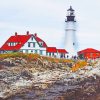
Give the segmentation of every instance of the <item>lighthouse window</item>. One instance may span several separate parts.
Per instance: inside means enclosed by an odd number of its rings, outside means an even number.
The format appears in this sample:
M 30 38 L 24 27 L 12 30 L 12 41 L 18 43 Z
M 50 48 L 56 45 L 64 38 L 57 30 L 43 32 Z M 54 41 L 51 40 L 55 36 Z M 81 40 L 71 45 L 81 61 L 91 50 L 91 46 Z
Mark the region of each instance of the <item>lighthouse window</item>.
M 73 14 L 73 12 L 71 12 L 70 15 L 71 17 Z
M 75 43 L 72 44 L 75 45 Z

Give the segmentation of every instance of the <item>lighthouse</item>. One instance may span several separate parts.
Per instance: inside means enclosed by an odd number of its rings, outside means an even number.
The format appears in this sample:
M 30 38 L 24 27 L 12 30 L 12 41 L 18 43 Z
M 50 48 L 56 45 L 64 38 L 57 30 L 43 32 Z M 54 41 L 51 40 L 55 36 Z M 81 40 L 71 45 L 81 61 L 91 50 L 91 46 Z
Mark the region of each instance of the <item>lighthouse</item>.
M 67 15 L 65 21 L 65 42 L 64 46 L 65 44 L 65 48 L 69 53 L 69 57 L 76 56 L 77 54 L 77 45 L 76 32 L 76 26 L 75 13 L 74 15 L 75 12 L 73 8 L 72 7 L 71 5 L 70 7 L 67 11 Z

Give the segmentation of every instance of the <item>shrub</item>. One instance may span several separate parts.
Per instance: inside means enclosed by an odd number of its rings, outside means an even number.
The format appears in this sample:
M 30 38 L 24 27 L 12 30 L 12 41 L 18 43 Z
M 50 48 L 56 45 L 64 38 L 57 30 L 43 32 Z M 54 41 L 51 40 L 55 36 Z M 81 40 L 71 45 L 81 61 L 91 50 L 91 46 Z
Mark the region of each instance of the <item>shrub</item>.
M 30 54 L 17 52 L 15 53 L 10 53 L 4 54 L 0 54 L 0 59 L 10 58 L 14 58 L 19 57 L 24 58 L 28 60 L 32 59 L 30 60 L 35 59 L 36 59 L 40 57 L 40 55 L 38 54 Z
M 74 66 L 70 69 L 74 72 L 77 71 L 77 70 L 86 66 L 87 64 L 87 62 L 85 61 L 78 61 L 78 62 L 74 64 Z

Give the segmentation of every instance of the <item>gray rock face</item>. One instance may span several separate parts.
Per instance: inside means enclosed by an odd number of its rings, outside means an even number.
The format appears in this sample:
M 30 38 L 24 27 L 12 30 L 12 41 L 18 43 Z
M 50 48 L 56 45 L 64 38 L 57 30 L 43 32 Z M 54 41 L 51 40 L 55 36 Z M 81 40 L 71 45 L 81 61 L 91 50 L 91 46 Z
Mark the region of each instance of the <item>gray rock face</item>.
M 24 59 L 22 58 L 8 58 L 4 59 L 0 61 L 0 65 L 7 66 L 8 67 L 12 67 L 20 65 L 24 65 L 28 62 Z
M 32 82 L 32 86 L 34 86 L 31 91 L 25 92 L 22 94 L 19 93 L 12 98 L 12 97 L 8 100 L 51 100 L 55 98 L 60 95 L 67 92 L 73 96 L 73 95 L 76 91 L 79 88 L 86 96 L 90 94 L 95 93 L 96 89 L 95 91 L 93 80 L 94 82 L 98 77 L 95 75 L 96 77 L 95 79 L 94 74 L 95 74 L 99 73 L 99 69 L 100 63 L 99 63 L 97 68 L 91 67 L 93 66 L 88 66 L 83 69 L 81 69 L 76 72 L 72 72 L 71 69 L 70 69 L 73 64 L 73 62 L 71 65 L 66 63 L 57 63 L 49 61 L 42 61 L 40 58 L 35 61 L 29 62 L 24 59 L 20 58 L 12 58 L 10 59 L 8 58 L 0 62 L 9 68 L 5 70 L 0 70 L 0 91 L 3 92 L 7 90 L 14 91 L 20 90 L 21 93 L 22 92 L 21 89 L 25 90 L 27 86 L 28 87 Z M 70 100 L 79 100 L 77 99 L 67 99 Z M 93 83 L 93 85 L 89 84 L 92 83 Z M 97 86 L 96 90 L 98 88 Z M 59 99 L 55 99 L 57 100 L 59 100 Z M 18 93 L 17 91 L 16 93 Z M 66 98 L 65 100 L 67 100 Z M 92 92 L 89 92 L 90 91 Z M 13 92 L 12 93 L 13 95 Z
M 10 84 L 18 80 L 20 76 L 19 74 L 14 73 L 10 71 L 0 71 L 0 79 L 4 81 L 9 84 Z
M 9 86 L 5 81 L 0 80 L 0 92 L 10 87 Z
M 31 73 L 29 71 L 23 70 L 20 74 L 21 77 L 31 79 L 33 77 Z

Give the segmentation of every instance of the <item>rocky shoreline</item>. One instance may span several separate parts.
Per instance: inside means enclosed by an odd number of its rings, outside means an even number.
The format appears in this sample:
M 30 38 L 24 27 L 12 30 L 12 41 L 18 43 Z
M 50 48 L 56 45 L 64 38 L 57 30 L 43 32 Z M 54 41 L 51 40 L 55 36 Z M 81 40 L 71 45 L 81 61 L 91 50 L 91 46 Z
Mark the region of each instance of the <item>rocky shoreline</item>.
M 78 81 L 74 80 L 75 81 L 74 83 L 71 81 L 68 82 L 66 79 L 67 78 L 64 78 L 55 82 L 55 83 L 50 86 L 47 87 L 49 88 L 37 88 L 33 87 L 27 91 L 21 94 L 17 94 L 13 96 L 12 96 L 6 100 L 15 100 L 19 99 L 26 100 L 99 100 L 97 96 L 98 95 L 100 94 L 100 77 L 96 76 L 96 79 L 93 78 L 95 77 L 89 77 L 89 78 L 76 82 Z M 96 99 L 89 99 L 93 97 Z
M 84 80 L 84 81 L 80 83 L 82 84 L 78 84 L 78 88 L 72 90 L 68 90 L 65 94 L 62 95 L 64 100 L 100 100 L 100 77 L 96 76 L 98 77 L 95 79 L 92 77 L 89 78 Z
M 92 63 L 93 61 L 93 66 L 88 62 L 89 64 L 83 68 L 80 69 L 74 72 L 72 72 L 70 67 L 68 67 L 68 63 L 53 63 L 49 61 L 43 61 L 40 59 L 36 60 L 38 61 L 26 62 L 28 61 L 22 58 L 16 58 L 18 59 L 13 58 L 9 59 L 8 58 L 0 61 L 0 66 L 2 66 L 0 72 L 0 100 L 90 100 L 87 98 L 91 98 L 91 100 L 96 97 L 98 99 L 93 99 L 95 100 L 99 100 L 97 95 L 99 95 L 100 93 L 100 84 L 99 86 L 100 80 L 100 61 L 99 59 L 91 61 Z

